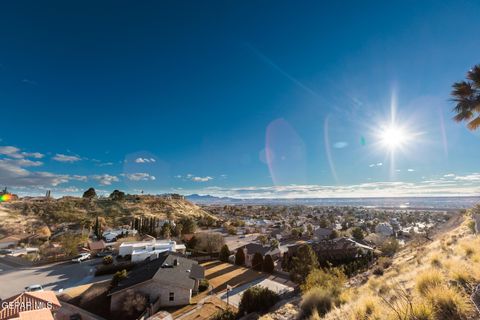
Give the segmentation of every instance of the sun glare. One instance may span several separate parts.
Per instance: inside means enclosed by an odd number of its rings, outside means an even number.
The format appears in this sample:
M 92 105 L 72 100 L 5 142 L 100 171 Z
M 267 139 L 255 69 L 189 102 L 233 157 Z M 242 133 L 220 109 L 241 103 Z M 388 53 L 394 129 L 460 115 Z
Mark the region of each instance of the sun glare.
M 382 145 L 391 150 L 397 149 L 403 146 L 408 140 L 408 134 L 402 128 L 392 125 L 385 128 L 380 132 L 380 137 Z

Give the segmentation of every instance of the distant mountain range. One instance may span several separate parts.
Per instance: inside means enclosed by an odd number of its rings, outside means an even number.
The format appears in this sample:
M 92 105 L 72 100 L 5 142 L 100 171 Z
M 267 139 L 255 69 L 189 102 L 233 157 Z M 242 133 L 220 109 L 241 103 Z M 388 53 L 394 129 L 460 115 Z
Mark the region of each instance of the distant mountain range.
M 235 204 L 258 205 L 310 205 L 333 206 L 359 206 L 370 207 L 393 208 L 409 208 L 432 209 L 456 209 L 469 208 L 480 203 L 480 196 L 470 197 L 402 197 L 380 198 L 304 198 L 288 199 L 284 198 L 262 199 L 241 199 L 226 197 L 219 197 L 208 195 L 193 194 L 186 196 L 186 199 L 194 203 L 203 205 L 214 204 Z

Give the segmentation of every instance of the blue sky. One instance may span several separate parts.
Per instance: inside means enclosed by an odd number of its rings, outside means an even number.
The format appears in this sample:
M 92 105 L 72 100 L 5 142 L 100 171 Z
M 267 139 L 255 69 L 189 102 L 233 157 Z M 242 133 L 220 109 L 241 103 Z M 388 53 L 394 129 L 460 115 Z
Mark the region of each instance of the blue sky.
M 480 3 L 473 1 L 344 1 L 338 4 L 316 1 L 220 1 L 64 2 L 15 1 L 2 6 L 0 14 L 0 104 L 2 111 L 0 130 L 0 183 L 21 194 L 37 194 L 49 189 L 56 195 L 79 194 L 90 185 L 106 193 L 116 188 L 128 191 L 197 193 L 241 197 L 304 197 L 467 194 L 480 194 L 480 136 L 453 122 L 449 95 L 452 83 L 462 79 L 469 68 L 479 62 Z M 389 148 L 381 143 L 383 128 L 391 122 L 391 107 L 395 106 L 395 126 L 401 129 L 405 139 L 392 158 Z

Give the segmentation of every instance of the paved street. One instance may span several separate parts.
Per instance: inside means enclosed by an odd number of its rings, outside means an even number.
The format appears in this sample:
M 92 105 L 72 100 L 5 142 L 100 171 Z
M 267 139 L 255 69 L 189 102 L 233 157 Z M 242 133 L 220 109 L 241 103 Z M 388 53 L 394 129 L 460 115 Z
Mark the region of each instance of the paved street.
M 94 277 L 95 265 L 101 263 L 101 258 L 94 259 L 81 263 L 77 263 L 65 262 L 36 267 L 24 267 L 14 266 L 4 261 L 0 258 L 0 298 L 4 299 L 23 291 L 25 287 L 35 284 L 40 284 L 46 289 L 57 291 L 79 285 L 103 280 L 112 277 L 110 275 L 99 277 Z

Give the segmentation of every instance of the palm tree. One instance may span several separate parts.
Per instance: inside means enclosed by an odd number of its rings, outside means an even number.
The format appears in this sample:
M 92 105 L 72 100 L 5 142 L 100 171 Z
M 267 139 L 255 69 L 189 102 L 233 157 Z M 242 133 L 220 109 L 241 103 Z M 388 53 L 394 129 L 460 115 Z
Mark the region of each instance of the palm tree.
M 453 87 L 451 94 L 456 105 L 453 110 L 457 113 L 454 118 L 455 121 L 460 122 L 464 121 L 467 122 L 467 127 L 471 130 L 475 130 L 480 127 L 480 65 L 477 65 L 467 72 L 467 80 L 454 83 L 452 87 Z

